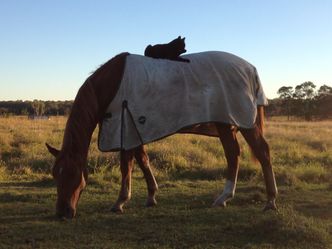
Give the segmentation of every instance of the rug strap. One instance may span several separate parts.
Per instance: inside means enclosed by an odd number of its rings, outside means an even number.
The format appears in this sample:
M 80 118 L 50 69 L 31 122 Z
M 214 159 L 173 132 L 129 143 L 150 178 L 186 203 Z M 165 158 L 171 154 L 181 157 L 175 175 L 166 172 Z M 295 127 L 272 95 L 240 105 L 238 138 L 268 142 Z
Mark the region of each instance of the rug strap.
M 122 150 L 125 148 L 123 147 L 124 143 L 124 117 L 125 111 L 127 111 L 136 131 L 140 141 L 143 146 L 144 143 L 142 137 L 136 125 L 135 121 L 131 112 L 129 108 L 128 107 L 128 102 L 127 100 L 123 100 L 122 104 L 121 121 L 121 150 Z

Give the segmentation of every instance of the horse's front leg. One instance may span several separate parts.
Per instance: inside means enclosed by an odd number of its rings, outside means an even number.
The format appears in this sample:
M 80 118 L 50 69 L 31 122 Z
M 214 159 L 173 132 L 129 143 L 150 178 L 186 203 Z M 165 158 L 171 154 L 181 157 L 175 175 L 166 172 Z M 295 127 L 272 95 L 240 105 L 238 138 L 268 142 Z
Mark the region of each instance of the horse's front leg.
M 120 153 L 121 161 L 120 166 L 122 177 L 121 187 L 118 199 L 111 209 L 114 212 L 123 212 L 123 206 L 131 197 L 131 177 L 133 166 L 134 150 L 127 150 L 129 151 L 122 150 Z
M 144 175 L 147 184 L 148 194 L 146 205 L 147 206 L 149 207 L 154 206 L 157 204 L 155 197 L 156 191 L 158 190 L 158 186 L 154 176 L 150 167 L 149 160 L 148 156 L 145 150 L 143 145 L 136 148 L 135 149 L 135 157 L 139 166 L 141 169 Z
M 227 178 L 225 186 L 223 191 L 217 198 L 213 204 L 213 206 L 219 206 L 226 207 L 226 202 L 234 197 L 237 180 L 237 178 L 239 167 L 239 162 L 240 148 L 236 136 L 236 131 L 232 130 L 230 125 L 217 125 L 220 140 L 223 146 L 224 151 L 227 162 Z

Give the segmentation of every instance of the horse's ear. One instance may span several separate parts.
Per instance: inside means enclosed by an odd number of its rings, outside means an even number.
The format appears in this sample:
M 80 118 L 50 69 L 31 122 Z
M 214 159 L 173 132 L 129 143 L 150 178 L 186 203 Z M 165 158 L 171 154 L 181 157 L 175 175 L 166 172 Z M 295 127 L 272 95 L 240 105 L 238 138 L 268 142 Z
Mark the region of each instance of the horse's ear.
M 49 152 L 55 157 L 57 157 L 57 155 L 58 155 L 60 151 L 54 148 L 47 143 L 45 143 L 46 146 Z
M 185 38 L 185 37 L 183 37 L 182 39 L 184 42 Z

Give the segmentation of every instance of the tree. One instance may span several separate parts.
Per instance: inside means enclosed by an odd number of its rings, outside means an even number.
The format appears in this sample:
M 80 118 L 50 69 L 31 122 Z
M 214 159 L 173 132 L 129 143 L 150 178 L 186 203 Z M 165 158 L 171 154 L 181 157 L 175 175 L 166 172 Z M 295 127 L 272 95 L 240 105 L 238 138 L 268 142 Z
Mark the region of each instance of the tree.
M 324 85 L 319 88 L 318 93 L 316 100 L 318 108 L 318 115 L 322 118 L 327 118 L 332 116 L 332 87 L 325 85 Z
M 35 100 L 31 103 L 32 109 L 33 107 L 34 113 L 35 115 L 40 116 L 44 114 L 45 108 L 45 103 L 42 101 Z
M 0 116 L 4 116 L 8 115 L 8 109 L 3 107 L 0 107 Z
M 289 87 L 284 86 L 280 88 L 279 89 L 277 93 L 278 94 L 280 99 L 282 99 L 282 102 L 286 107 L 287 116 L 288 120 L 290 119 L 291 109 L 293 94 L 294 94 L 293 87 L 289 86 Z
M 313 82 L 309 81 L 307 81 L 295 87 L 294 97 L 297 101 L 297 112 L 303 115 L 306 121 L 307 120 L 312 120 L 312 117 L 315 111 L 315 103 L 314 99 L 316 95 L 316 91 L 315 90 L 316 86 Z
M 325 85 L 324 85 L 320 87 L 318 91 L 318 97 L 325 97 L 331 95 L 332 95 L 332 87 Z
M 315 92 L 316 85 L 312 82 L 311 81 L 307 81 L 295 87 L 295 93 L 294 91 L 295 96 L 294 97 L 298 99 L 313 99 L 315 96 L 316 95 Z
M 31 104 L 32 108 L 34 112 L 34 115 L 39 115 L 37 114 L 38 112 L 38 100 L 34 100 Z
M 279 96 L 279 98 L 284 99 L 291 99 L 293 96 L 293 87 L 289 86 L 289 87 L 284 86 L 280 88 L 279 89 L 277 93 Z

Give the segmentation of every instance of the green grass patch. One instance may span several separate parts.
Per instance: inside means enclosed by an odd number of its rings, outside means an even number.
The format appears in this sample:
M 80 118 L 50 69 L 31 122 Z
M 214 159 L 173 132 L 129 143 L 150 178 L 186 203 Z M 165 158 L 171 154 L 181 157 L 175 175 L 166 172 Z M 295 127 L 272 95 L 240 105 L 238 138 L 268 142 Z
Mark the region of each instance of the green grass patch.
M 225 208 L 210 208 L 214 197 L 221 191 L 222 181 L 204 180 L 161 181 L 158 197 L 158 206 L 153 208 L 144 207 L 146 193 L 145 182 L 139 173 L 133 180 L 133 198 L 128 204 L 123 215 L 114 214 L 110 210 L 112 204 L 115 200 L 119 187 L 118 180 L 112 181 L 115 175 L 107 183 L 94 178 L 83 194 L 81 199 L 77 217 L 71 221 L 59 221 L 54 218 L 54 205 L 56 197 L 56 193 L 51 180 L 47 181 L 37 180 L 31 182 L 13 181 L 1 183 L 0 188 L 0 234 L 1 248 L 157 248 L 329 248 L 331 241 L 332 214 L 327 207 L 332 204 L 325 198 L 332 199 L 331 193 L 326 186 L 317 187 L 313 186 L 308 186 L 303 190 L 286 187 L 280 187 L 279 212 L 262 212 L 265 198 L 264 190 L 262 186 L 240 181 L 235 199 Z M 317 197 L 312 201 L 312 195 Z

